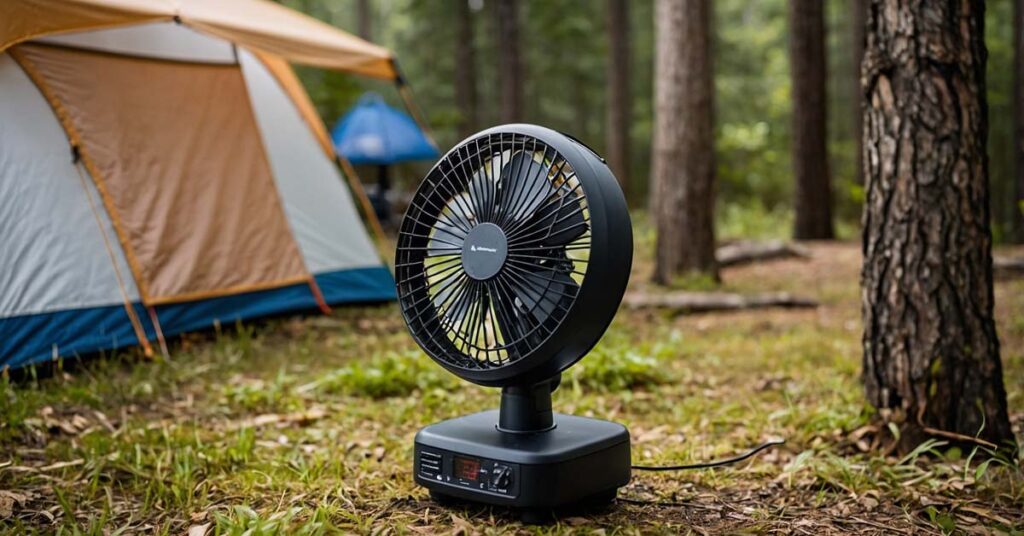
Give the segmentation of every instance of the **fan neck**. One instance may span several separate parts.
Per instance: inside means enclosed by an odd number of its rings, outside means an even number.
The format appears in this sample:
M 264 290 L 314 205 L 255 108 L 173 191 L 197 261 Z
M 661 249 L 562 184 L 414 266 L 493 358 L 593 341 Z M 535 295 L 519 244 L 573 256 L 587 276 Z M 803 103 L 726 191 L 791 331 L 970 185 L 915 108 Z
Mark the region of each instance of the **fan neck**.
M 552 398 L 551 394 L 558 382 L 558 377 L 551 380 L 527 386 L 511 386 L 503 388 L 497 430 L 509 433 L 534 433 L 548 431 L 555 427 L 552 410 Z

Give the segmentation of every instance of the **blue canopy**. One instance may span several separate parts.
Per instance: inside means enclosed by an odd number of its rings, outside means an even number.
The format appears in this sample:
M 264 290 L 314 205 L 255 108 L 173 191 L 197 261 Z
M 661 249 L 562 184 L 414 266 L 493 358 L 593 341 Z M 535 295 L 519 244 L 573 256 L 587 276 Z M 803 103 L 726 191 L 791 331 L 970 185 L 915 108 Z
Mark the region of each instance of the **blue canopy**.
M 384 165 L 413 160 L 427 160 L 437 158 L 440 153 L 410 116 L 386 104 L 380 96 L 374 93 L 367 93 L 357 102 L 356 106 L 337 122 L 332 131 L 332 137 L 336 152 L 354 164 L 371 164 Z

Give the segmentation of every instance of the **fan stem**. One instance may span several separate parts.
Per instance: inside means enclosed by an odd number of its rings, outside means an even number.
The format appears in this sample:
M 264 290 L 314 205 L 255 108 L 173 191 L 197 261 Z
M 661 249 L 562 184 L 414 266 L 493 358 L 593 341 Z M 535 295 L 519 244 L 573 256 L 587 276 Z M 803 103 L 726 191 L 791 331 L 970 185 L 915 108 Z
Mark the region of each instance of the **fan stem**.
M 546 381 L 531 385 L 519 385 L 503 387 L 499 415 L 498 431 L 511 433 L 532 433 L 548 431 L 555 427 L 552 410 L 552 392 L 560 382 L 560 375 Z

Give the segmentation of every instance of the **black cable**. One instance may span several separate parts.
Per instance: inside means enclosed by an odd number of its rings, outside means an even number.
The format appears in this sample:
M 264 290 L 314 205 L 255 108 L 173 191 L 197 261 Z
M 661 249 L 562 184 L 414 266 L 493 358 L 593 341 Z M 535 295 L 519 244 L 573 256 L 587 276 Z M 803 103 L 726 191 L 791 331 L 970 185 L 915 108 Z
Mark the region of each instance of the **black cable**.
M 646 471 L 664 471 L 687 470 L 713 468 L 734 464 L 752 457 L 761 451 L 773 446 L 784 444 L 785 440 L 772 440 L 761 444 L 749 451 L 741 455 L 734 457 L 721 460 L 693 464 L 666 466 L 654 466 L 634 465 L 630 467 L 635 470 Z

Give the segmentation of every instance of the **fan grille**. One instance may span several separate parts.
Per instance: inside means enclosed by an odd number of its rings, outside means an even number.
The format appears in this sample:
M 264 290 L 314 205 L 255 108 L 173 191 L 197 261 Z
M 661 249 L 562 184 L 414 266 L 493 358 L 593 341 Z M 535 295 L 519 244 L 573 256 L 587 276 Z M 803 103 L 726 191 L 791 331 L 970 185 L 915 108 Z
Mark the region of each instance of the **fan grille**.
M 413 198 L 399 231 L 396 264 L 399 299 L 402 311 L 415 339 L 432 358 L 454 367 L 472 370 L 496 369 L 522 359 L 551 336 L 566 317 L 585 278 L 590 252 L 590 213 L 582 185 L 573 168 L 563 156 L 538 138 L 518 133 L 494 133 L 465 141 L 434 167 Z M 499 269 L 484 279 L 465 268 L 469 254 L 505 255 Z M 467 243 L 467 237 L 483 223 L 499 227 L 506 242 L 489 248 Z

